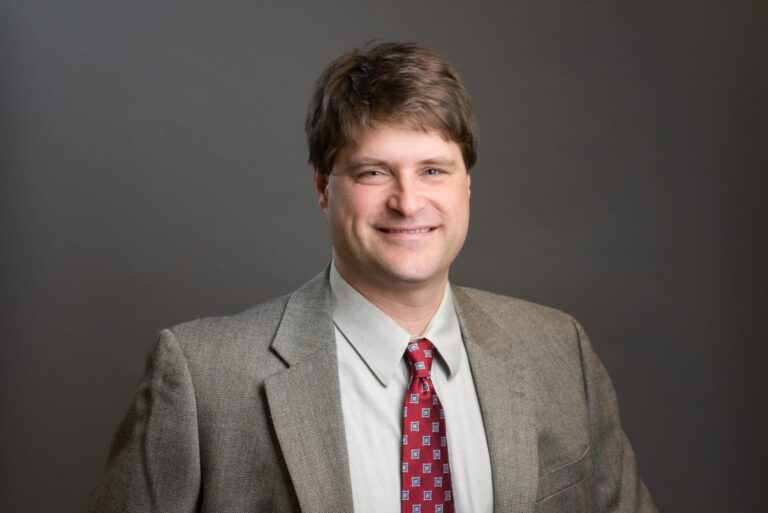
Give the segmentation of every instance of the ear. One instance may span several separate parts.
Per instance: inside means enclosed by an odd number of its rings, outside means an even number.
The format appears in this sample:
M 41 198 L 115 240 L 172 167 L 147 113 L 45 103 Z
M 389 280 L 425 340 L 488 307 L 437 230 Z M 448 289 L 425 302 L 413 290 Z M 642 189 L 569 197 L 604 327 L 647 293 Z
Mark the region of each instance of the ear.
M 468 172 L 467 181 L 468 193 L 468 197 L 471 196 L 471 174 L 470 176 Z
M 314 166 L 314 180 L 315 190 L 319 206 L 324 213 L 327 209 L 328 199 L 328 176 L 322 173 Z

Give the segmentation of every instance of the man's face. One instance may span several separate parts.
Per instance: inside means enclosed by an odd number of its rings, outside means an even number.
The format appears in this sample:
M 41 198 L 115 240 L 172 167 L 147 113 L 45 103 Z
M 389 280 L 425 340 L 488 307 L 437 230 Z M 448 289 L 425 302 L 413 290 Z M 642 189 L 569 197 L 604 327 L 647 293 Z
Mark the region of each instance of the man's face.
M 459 145 L 445 139 L 440 132 L 415 130 L 404 126 L 389 124 L 366 130 L 355 147 L 344 148 L 337 153 L 331 175 L 315 174 L 318 199 L 329 223 L 334 259 L 340 271 L 349 281 L 382 289 L 445 283 L 449 267 L 466 239 L 469 217 L 470 180 Z

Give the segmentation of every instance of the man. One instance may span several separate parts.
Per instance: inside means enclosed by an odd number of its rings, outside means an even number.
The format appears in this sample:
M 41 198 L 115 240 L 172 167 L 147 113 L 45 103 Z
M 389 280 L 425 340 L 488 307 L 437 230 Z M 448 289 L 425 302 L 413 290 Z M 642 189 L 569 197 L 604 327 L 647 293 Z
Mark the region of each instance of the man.
M 258 305 L 236 316 L 198 320 L 164 330 L 148 359 L 146 374 L 132 407 L 115 438 L 106 473 L 92 498 L 91 512 L 405 512 L 412 513 L 569 512 L 655 512 L 651 498 L 636 473 L 633 452 L 620 426 L 612 384 L 577 322 L 561 312 L 499 295 L 448 285 L 449 267 L 463 244 L 468 229 L 471 169 L 475 161 L 475 125 L 469 98 L 456 72 L 443 60 L 419 45 L 388 43 L 340 57 L 319 79 L 306 126 L 319 206 L 327 219 L 332 243 L 332 263 L 320 275 L 292 294 Z

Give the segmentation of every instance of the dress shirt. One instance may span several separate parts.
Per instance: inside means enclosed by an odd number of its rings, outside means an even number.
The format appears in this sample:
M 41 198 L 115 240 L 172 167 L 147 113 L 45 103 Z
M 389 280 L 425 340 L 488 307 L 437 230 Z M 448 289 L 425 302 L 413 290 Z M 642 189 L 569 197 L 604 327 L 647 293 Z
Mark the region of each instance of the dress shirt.
M 355 511 L 363 513 L 400 513 L 402 409 L 410 376 L 404 356 L 406 346 L 413 337 L 382 311 L 367 300 L 348 283 L 332 264 L 330 272 L 330 283 L 334 301 L 333 310 L 342 406 Z M 431 378 L 445 412 L 450 467 L 452 474 L 456 513 L 492 513 L 493 497 L 490 462 L 482 417 L 450 287 L 447 285 L 441 304 L 422 336 L 434 343 L 438 356 L 432 365 Z

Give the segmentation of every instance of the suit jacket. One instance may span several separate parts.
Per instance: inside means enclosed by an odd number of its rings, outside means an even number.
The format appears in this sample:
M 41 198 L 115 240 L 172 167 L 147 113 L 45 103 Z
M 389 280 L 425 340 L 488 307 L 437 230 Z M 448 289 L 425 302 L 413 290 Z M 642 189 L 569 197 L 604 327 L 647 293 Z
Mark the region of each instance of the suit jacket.
M 146 372 L 133 403 L 114 440 L 104 476 L 91 497 L 90 511 L 102 513 L 137 512 L 189 513 L 270 512 L 339 513 L 354 511 L 341 405 L 327 269 L 293 294 L 263 303 L 235 316 L 196 320 L 162 331 L 147 360 Z M 492 468 L 495 512 L 655 512 L 651 498 L 636 473 L 633 451 L 621 428 L 612 384 L 579 324 L 566 314 L 527 302 L 467 288 L 453 287 L 458 316 L 483 416 Z

